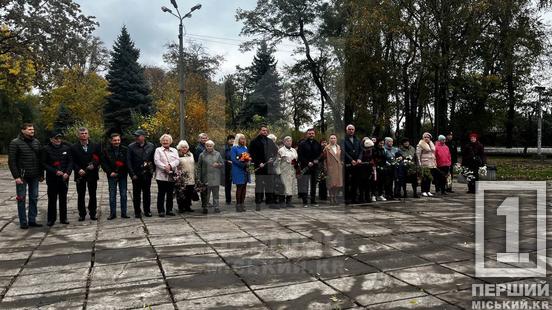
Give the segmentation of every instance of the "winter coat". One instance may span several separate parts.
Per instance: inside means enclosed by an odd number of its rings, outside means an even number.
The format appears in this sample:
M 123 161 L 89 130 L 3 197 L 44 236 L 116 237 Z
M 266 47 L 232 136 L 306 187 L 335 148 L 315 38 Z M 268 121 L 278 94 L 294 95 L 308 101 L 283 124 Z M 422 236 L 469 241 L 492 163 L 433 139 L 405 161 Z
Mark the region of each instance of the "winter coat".
M 198 162 L 198 169 L 199 179 L 201 183 L 206 184 L 210 187 L 220 186 L 222 184 L 221 180 L 222 170 L 224 166 L 224 162 L 221 155 L 218 151 L 214 150 L 210 153 L 205 150 L 200 156 Z M 222 164 L 217 168 L 212 166 L 216 163 Z
M 131 177 L 138 176 L 143 176 L 152 177 L 153 167 L 148 167 L 149 165 L 153 166 L 155 147 L 151 142 L 146 142 L 143 146 L 136 142 L 132 142 L 128 147 L 127 162 L 129 173 Z
M 452 165 L 451 160 L 451 155 L 448 147 L 445 143 L 441 142 L 437 142 L 435 146 L 435 151 L 436 163 L 437 167 L 449 167 Z
M 88 141 L 87 150 L 85 151 L 80 141 L 71 146 L 71 152 L 73 163 L 74 176 L 76 181 L 80 179 L 79 171 L 83 169 L 86 173 L 84 177 L 86 180 L 90 181 L 99 179 L 100 153 L 100 146 Z M 87 169 L 87 168 L 91 163 L 95 169 L 89 170 Z
M 289 196 L 293 195 L 293 190 L 296 185 L 296 171 L 293 162 L 297 160 L 298 156 L 297 151 L 293 148 L 288 149 L 285 145 L 278 150 L 279 156 L 279 163 L 281 178 L 283 184 L 285 189 L 284 194 L 285 196 Z
M 101 167 L 109 178 L 110 174 L 114 172 L 118 174 L 119 177 L 125 177 L 128 173 L 127 159 L 128 155 L 128 149 L 126 146 L 120 145 L 117 149 L 110 145 L 103 150 L 101 157 Z
M 267 164 L 270 160 L 274 161 L 277 159 L 278 149 L 277 145 L 270 139 L 265 136 L 259 135 L 251 141 L 248 148 L 250 154 L 255 168 L 259 168 L 260 164 L 265 164 L 265 167 L 258 169 L 254 174 L 259 175 L 276 174 L 275 169 L 273 164 Z
M 486 163 L 486 157 L 484 151 L 484 147 L 478 140 L 474 143 L 468 143 L 462 150 L 462 165 L 471 168 L 474 170 L 485 165 Z
M 448 140 L 447 139 L 446 144 L 449 148 L 449 149 L 451 156 L 451 163 L 454 164 L 458 162 L 458 145 L 456 141 L 454 140 Z
M 61 171 L 66 174 L 71 175 L 73 166 L 71 154 L 71 146 L 66 143 L 62 143 L 59 145 L 55 145 L 51 142 L 44 147 L 42 154 L 42 164 L 46 171 L 46 183 L 55 182 L 62 177 L 57 175 L 57 171 Z
M 350 164 L 354 160 L 358 160 L 360 156 L 362 150 L 361 147 L 361 142 L 356 136 L 352 136 L 353 140 L 351 141 L 350 137 L 345 137 L 342 144 L 343 144 L 342 148 L 344 152 L 344 163 L 346 164 Z
M 14 179 L 21 178 L 35 178 L 43 176 L 43 168 L 41 162 L 41 144 L 36 138 L 30 139 L 25 138 L 21 133 L 18 138 L 12 140 L 9 145 L 8 152 L 8 163 L 10 171 Z
M 245 163 L 239 160 L 241 154 L 248 151 L 247 146 L 233 146 L 231 151 L 232 169 L 232 183 L 238 185 L 242 185 L 246 184 L 250 181 L 250 177 Z
M 200 154 L 205 150 L 205 145 L 199 142 L 195 149 L 193 153 L 193 156 L 196 163 L 199 159 Z
M 164 168 L 168 163 L 171 167 L 171 171 L 175 172 L 180 163 L 178 152 L 175 148 L 170 147 L 166 149 L 162 146 L 156 149 L 154 156 L 154 161 L 156 168 L 156 180 L 163 181 L 172 181 L 169 173 L 165 172 Z
M 328 188 L 338 188 L 343 187 L 343 163 L 342 158 L 343 154 L 340 146 L 336 144 L 336 148 L 335 153 L 330 145 L 327 145 L 324 150 L 325 163 L 326 171 L 326 184 Z
M 193 153 L 189 151 L 179 158 L 179 163 L 177 168 L 178 174 L 185 178 L 181 181 L 184 186 L 195 185 L 195 162 Z
M 428 145 L 423 139 L 419 141 L 416 150 L 416 154 L 418 161 L 419 166 L 426 168 L 436 168 L 435 151 L 435 144 L 430 140 Z

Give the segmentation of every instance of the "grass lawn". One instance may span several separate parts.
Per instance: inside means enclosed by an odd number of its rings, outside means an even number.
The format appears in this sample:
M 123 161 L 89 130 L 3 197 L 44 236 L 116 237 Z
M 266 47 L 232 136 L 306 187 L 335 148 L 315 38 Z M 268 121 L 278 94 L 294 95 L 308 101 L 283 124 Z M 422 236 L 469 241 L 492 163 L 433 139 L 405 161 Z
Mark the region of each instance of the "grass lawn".
M 552 159 L 539 160 L 531 158 L 515 157 L 500 157 L 488 157 L 487 161 L 489 165 L 496 165 L 497 169 L 497 180 L 528 180 L 535 181 L 552 180 Z

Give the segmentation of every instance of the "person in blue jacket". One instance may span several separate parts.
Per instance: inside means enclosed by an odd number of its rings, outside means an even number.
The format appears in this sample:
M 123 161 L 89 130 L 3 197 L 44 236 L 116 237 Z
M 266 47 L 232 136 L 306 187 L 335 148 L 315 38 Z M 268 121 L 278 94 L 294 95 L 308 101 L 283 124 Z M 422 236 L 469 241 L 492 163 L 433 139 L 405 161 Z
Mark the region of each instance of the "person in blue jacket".
M 250 160 L 244 160 L 243 154 L 248 152 L 248 149 L 246 145 L 246 137 L 242 134 L 236 134 L 235 141 L 233 146 L 231 150 L 232 170 L 232 182 L 237 186 L 236 193 L 236 212 L 245 212 L 244 199 L 245 201 L 247 183 L 250 181 L 250 176 L 248 170 L 248 165 L 250 164 Z

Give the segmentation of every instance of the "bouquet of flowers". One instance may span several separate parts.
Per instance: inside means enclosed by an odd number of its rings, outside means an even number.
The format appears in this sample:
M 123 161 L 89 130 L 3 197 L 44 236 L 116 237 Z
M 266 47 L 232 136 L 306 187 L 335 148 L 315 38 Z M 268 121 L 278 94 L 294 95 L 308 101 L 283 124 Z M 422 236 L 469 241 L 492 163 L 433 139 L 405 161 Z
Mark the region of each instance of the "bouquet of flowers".
M 479 168 L 479 175 L 482 176 L 486 176 L 487 174 L 487 166 L 485 165 Z
M 418 169 L 416 164 L 414 161 L 412 156 L 406 156 L 404 159 L 404 165 L 406 166 L 408 175 L 414 175 L 418 173 Z
M 246 173 L 251 174 L 255 173 L 255 169 L 251 162 L 253 160 L 248 152 L 244 152 L 237 156 L 237 160 L 244 163 L 245 167 Z
M 462 175 L 466 180 L 468 182 L 470 182 L 474 180 L 475 178 L 474 172 L 468 168 L 459 164 L 456 164 L 454 167 L 454 173 Z

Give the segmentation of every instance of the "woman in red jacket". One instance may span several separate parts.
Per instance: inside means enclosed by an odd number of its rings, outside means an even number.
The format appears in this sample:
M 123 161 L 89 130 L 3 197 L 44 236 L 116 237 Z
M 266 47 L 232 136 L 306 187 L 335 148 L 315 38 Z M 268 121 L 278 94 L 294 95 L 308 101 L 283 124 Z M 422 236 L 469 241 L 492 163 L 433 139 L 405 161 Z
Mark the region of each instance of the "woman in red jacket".
M 440 173 L 437 174 L 437 180 L 435 180 L 436 190 L 438 192 L 440 191 L 442 195 L 446 195 L 446 189 L 447 179 L 450 173 L 451 159 L 451 154 L 449 149 L 445 142 L 446 142 L 445 136 L 441 135 L 438 137 L 438 141 L 435 146 L 435 155 L 436 159 L 437 167 Z

